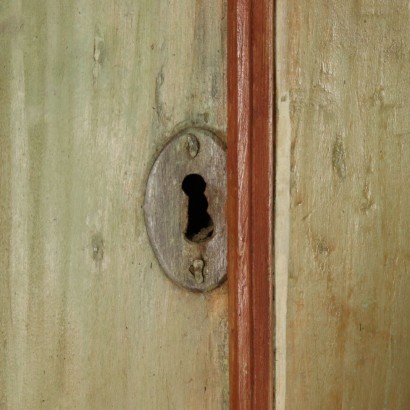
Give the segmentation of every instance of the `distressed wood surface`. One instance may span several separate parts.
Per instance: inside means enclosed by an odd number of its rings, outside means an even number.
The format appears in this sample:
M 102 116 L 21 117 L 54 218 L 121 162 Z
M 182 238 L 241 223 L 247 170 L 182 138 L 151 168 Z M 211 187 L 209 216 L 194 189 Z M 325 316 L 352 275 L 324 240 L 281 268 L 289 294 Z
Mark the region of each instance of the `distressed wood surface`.
M 69 2 L 50 0 L 3 0 L 0 5 L 0 310 L 0 408 L 12 410 L 31 409 L 228 409 L 227 318 L 226 286 L 207 295 L 193 294 L 172 284 L 161 271 L 149 243 L 145 228 L 142 209 L 146 179 L 155 157 L 175 130 L 190 125 L 204 125 L 224 134 L 226 130 L 225 50 L 226 22 L 224 1 L 163 0 L 77 0 Z
M 286 379 L 286 386 L 281 382 L 281 400 L 277 409 L 360 409 L 405 410 L 410 408 L 410 251 L 410 183 L 410 9 L 407 1 L 391 0 L 283 0 L 279 2 L 281 22 L 278 27 L 278 95 L 281 165 L 285 164 L 288 146 L 288 172 L 290 179 L 289 270 L 283 262 L 276 264 L 280 269 L 280 292 L 287 291 L 287 319 L 285 329 L 281 323 L 279 374 Z M 286 167 L 281 166 L 281 189 L 286 179 Z M 283 241 L 287 240 L 287 227 L 282 223 Z M 286 254 L 286 245 L 281 247 L 280 258 Z M 281 198 L 286 201 L 286 192 L 281 191 Z M 289 273 L 289 283 L 283 276 Z M 281 314 L 285 310 L 281 299 Z M 284 346 L 283 332 L 287 333 Z M 282 207 L 280 217 L 286 214 Z
M 273 408 L 274 383 L 273 274 L 273 235 L 274 137 L 274 48 L 273 44 L 274 0 L 229 0 L 228 5 L 228 104 L 228 264 L 230 344 L 230 367 L 231 409 L 246 410 L 269 410 Z

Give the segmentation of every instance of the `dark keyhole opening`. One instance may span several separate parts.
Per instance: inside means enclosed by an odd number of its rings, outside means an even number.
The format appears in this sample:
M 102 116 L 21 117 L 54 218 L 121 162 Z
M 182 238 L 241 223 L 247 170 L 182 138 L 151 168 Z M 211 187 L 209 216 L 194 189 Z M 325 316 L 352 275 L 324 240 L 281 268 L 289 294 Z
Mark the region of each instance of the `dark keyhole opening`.
M 212 235 L 214 231 L 214 226 L 212 218 L 207 212 L 208 206 L 208 201 L 204 193 L 206 188 L 206 183 L 202 176 L 198 174 L 190 174 L 185 177 L 182 183 L 182 189 L 188 197 L 188 221 L 185 233 L 187 239 L 193 242 L 199 243 L 208 240 Z

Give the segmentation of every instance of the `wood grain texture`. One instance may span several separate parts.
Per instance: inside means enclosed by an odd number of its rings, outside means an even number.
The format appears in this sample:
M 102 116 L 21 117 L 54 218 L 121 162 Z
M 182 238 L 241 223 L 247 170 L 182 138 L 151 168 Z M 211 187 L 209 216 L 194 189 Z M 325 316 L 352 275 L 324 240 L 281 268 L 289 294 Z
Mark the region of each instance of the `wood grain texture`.
M 155 157 L 175 130 L 190 125 L 203 125 L 217 130 L 223 135 L 226 131 L 226 22 L 224 1 L 163 0 L 74 0 L 69 2 L 50 0 L 3 0 L 0 5 L 0 343 L 0 408 L 9 410 L 34 409 L 227 409 L 229 400 L 227 350 L 227 286 L 206 295 L 193 294 L 175 286 L 163 275 L 151 249 L 145 229 L 142 209 L 146 179 Z
M 293 0 L 281 3 L 284 31 L 280 31 L 278 104 L 283 118 L 282 129 L 290 140 L 290 231 L 286 363 L 286 409 L 367 409 L 404 410 L 410 408 L 410 319 L 408 313 L 410 302 L 410 214 L 409 210 L 410 186 L 408 182 L 410 175 L 410 10 L 407 2 L 380 0 Z
M 228 4 L 228 104 L 228 248 L 229 315 L 230 323 L 230 380 L 232 409 L 273 409 L 273 291 L 272 287 L 273 211 L 273 81 L 274 74 L 273 43 L 273 1 L 231 0 Z

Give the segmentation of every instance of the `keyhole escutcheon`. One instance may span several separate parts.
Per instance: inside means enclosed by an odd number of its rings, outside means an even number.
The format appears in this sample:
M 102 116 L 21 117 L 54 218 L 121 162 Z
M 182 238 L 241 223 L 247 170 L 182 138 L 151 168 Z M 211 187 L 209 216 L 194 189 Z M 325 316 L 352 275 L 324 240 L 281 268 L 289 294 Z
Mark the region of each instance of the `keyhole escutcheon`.
M 216 288 L 226 279 L 227 251 L 226 204 L 226 146 L 218 136 L 208 129 L 197 127 L 188 127 L 179 131 L 166 143 L 153 164 L 147 181 L 144 204 L 144 214 L 148 236 L 155 254 L 164 272 L 175 284 L 194 292 L 207 292 Z

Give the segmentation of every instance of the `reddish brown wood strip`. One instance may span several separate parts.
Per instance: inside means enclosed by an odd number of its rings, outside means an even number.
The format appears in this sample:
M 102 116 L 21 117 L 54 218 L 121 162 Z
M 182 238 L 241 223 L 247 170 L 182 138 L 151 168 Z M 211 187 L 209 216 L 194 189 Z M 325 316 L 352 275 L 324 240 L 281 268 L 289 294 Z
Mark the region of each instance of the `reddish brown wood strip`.
M 230 381 L 232 409 L 244 409 L 271 410 L 273 406 L 273 290 L 272 286 L 273 220 L 273 143 L 274 87 L 273 0 L 230 0 L 228 4 L 228 94 L 229 98 L 228 121 L 228 259 L 230 330 Z

